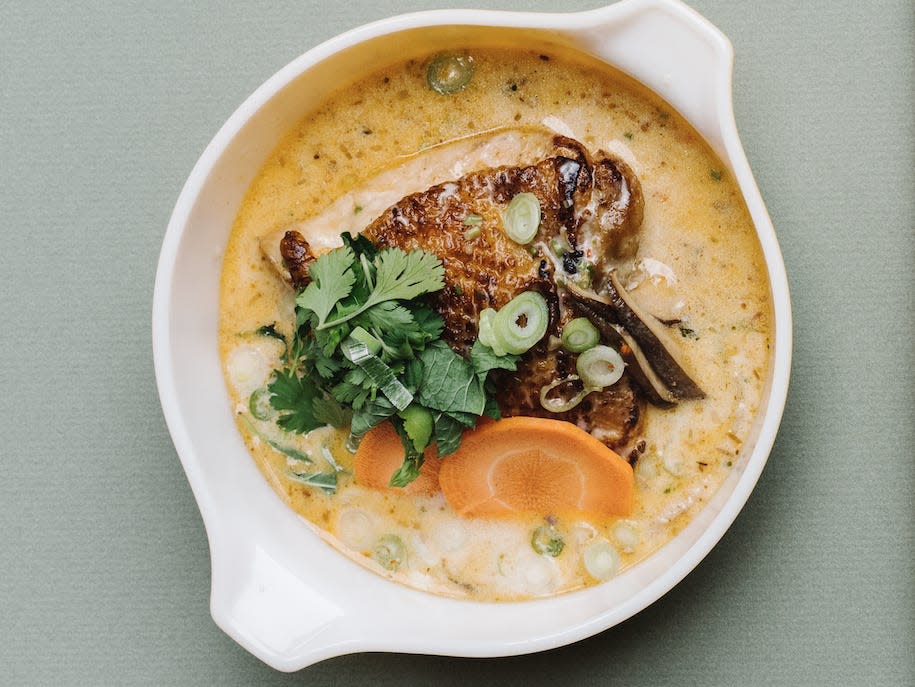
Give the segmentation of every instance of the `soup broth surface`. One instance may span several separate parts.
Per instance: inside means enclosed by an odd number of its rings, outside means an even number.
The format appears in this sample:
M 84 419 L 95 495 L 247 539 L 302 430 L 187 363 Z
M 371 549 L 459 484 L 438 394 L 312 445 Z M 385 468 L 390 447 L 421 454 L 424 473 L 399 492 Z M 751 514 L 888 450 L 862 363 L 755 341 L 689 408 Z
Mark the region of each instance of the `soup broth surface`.
M 378 573 L 417 588 L 444 595 L 485 600 L 517 600 L 569 591 L 603 581 L 589 574 L 583 553 L 594 540 L 607 540 L 611 559 L 602 578 L 635 564 L 676 535 L 739 463 L 762 397 L 772 333 L 769 287 L 761 251 L 747 209 L 726 169 L 696 132 L 662 100 L 619 73 L 579 56 L 500 49 L 466 49 L 474 64 L 473 77 L 464 90 L 445 96 L 430 90 L 425 79 L 430 58 L 391 65 L 336 93 L 286 135 L 255 177 L 239 210 L 225 254 L 221 287 L 219 346 L 239 429 L 259 469 L 287 504 L 306 519 L 337 549 Z M 448 142 L 482 132 L 527 127 L 552 130 L 579 140 L 593 153 L 604 149 L 627 161 L 641 182 L 646 204 L 639 251 L 626 279 L 634 299 L 670 325 L 707 397 L 666 409 L 649 406 L 641 429 L 645 447 L 635 466 L 635 509 L 626 519 L 545 519 L 541 517 L 492 520 L 462 518 L 453 512 L 440 494 L 431 497 L 384 493 L 361 487 L 352 477 L 352 456 L 345 447 L 346 431 L 325 427 L 303 436 L 281 433 L 274 423 L 252 417 L 249 399 L 280 365 L 281 342 L 255 333 L 261 326 L 277 322 L 277 330 L 291 331 L 295 295 L 260 252 L 260 237 L 315 216 L 405 159 Z M 289 447 L 338 474 L 335 494 L 289 479 L 298 459 L 275 446 Z M 564 541 L 558 556 L 535 552 L 531 537 L 544 526 Z M 363 209 L 355 200 L 341 219 L 325 228 L 328 246 Z

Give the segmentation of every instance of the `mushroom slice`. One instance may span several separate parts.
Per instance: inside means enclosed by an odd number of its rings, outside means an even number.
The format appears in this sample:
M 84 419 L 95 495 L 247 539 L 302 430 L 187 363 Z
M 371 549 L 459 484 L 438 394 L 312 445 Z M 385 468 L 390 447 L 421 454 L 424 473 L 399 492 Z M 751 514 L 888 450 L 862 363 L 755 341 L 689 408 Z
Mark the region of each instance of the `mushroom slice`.
M 671 407 L 677 404 L 678 399 L 657 375 L 639 345 L 625 329 L 608 321 L 600 310 L 595 308 L 589 297 L 583 296 L 579 290 L 573 287 L 570 292 L 574 309 L 591 321 L 600 332 L 601 340 L 617 349 L 625 362 L 627 371 L 642 391 L 649 402 L 659 407 Z
M 659 321 L 649 314 L 642 311 L 625 290 L 621 284 L 616 270 L 611 270 L 606 287 L 611 305 L 616 313 L 619 321 L 641 347 L 658 376 L 678 399 L 688 399 L 705 398 L 705 393 L 693 380 L 685 370 L 685 366 L 678 354 L 678 345 Z
M 668 403 L 671 395 L 675 400 L 705 398 L 705 393 L 691 378 L 679 356 L 677 343 L 654 317 L 644 312 L 636 305 L 620 283 L 616 270 L 611 270 L 606 286 L 609 295 L 605 296 L 582 290 L 571 284 L 566 286 L 573 299 L 579 304 L 586 303 L 597 317 L 608 322 L 620 324 L 629 336 L 628 345 L 633 349 L 633 354 L 645 361 L 648 366 L 638 365 L 648 384 L 645 389 L 650 398 L 653 394 Z M 661 393 L 656 383 L 650 383 L 653 375 L 669 391 L 669 396 Z M 646 367 L 653 371 L 650 376 Z

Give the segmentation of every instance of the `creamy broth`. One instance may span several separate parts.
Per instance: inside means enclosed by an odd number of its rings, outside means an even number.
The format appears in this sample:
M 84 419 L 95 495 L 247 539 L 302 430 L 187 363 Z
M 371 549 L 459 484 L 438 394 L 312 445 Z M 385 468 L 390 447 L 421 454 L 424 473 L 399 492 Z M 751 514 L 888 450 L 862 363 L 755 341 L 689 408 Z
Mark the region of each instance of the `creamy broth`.
M 372 569 L 407 585 L 440 594 L 486 600 L 517 600 L 567 591 L 600 582 L 588 574 L 581 557 L 586 543 L 606 538 L 621 571 L 656 550 L 683 528 L 739 462 L 762 396 L 772 332 L 768 281 L 755 231 L 737 188 L 724 167 L 696 132 L 662 101 L 621 74 L 576 56 L 471 48 L 476 70 L 467 88 L 446 97 L 427 88 L 425 60 L 392 65 L 343 90 L 305 117 L 279 144 L 252 183 L 238 213 L 225 254 L 221 287 L 219 345 L 240 431 L 260 470 L 283 499 L 340 551 Z M 465 519 L 453 513 L 441 495 L 422 497 L 365 489 L 354 482 L 345 430 L 318 429 L 305 436 L 283 435 L 284 444 L 339 472 L 335 495 L 287 478 L 292 458 L 274 448 L 278 428 L 249 416 L 249 395 L 264 385 L 279 362 L 281 343 L 252 333 L 273 321 L 281 331 L 292 329 L 294 295 L 260 251 L 259 239 L 285 226 L 308 221 L 340 199 L 352 197 L 385 170 L 422 151 L 481 132 L 525 127 L 551 130 L 575 138 L 592 151 L 607 150 L 627 161 L 641 182 L 646 204 L 638 254 L 626 279 L 633 298 L 658 318 L 679 321 L 671 328 L 707 397 L 668 410 L 649 406 L 641 429 L 646 448 L 636 464 L 635 509 L 623 520 L 566 519 L 551 524 L 566 544 L 559 556 L 538 555 L 531 546 L 532 533 L 544 524 L 543 517 L 506 520 Z M 338 224 L 320 229 L 330 247 L 347 220 L 366 210 L 354 199 Z M 386 555 L 385 536 L 397 535 L 404 554 L 393 564 Z

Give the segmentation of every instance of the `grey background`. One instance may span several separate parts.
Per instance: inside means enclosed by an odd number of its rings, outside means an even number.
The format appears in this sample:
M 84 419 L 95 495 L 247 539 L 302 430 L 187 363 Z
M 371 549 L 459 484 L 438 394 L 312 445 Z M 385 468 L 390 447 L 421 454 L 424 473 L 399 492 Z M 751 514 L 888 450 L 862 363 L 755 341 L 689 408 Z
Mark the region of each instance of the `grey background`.
M 174 201 L 198 156 L 225 119 L 252 90 L 285 63 L 327 37 L 374 18 L 452 3 L 404 0 L 332 4 L 310 0 L 229 4 L 200 2 L 0 3 L 0 680 L 1 685 L 280 685 L 452 685 L 915 684 L 915 603 L 913 567 L 913 217 L 915 142 L 913 119 L 913 5 L 909 2 L 695 0 L 692 4 L 730 36 L 736 49 L 735 106 L 743 141 L 783 246 L 793 297 L 796 335 L 793 377 L 784 422 L 768 467 L 744 511 L 716 549 L 671 593 L 632 620 L 576 645 L 533 656 L 491 660 L 385 655 L 347 655 L 286 676 L 259 663 L 216 628 L 208 614 L 209 559 L 201 520 L 164 425 L 154 384 L 150 337 L 151 296 L 158 251 Z M 576 10 L 598 6 L 598 0 L 474 2 L 475 7 Z

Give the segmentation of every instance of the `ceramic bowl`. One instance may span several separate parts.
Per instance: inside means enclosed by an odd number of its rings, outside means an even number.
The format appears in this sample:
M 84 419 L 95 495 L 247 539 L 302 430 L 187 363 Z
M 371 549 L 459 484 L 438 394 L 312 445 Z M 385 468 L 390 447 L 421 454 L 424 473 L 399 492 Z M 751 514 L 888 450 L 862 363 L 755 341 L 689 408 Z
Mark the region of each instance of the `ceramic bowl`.
M 295 670 L 328 657 L 360 651 L 390 651 L 480 657 L 512 655 L 548 649 L 579 640 L 617 624 L 658 599 L 699 563 L 732 523 L 754 487 L 770 452 L 785 403 L 791 354 L 790 306 L 784 267 L 775 234 L 738 139 L 731 102 L 732 47 L 726 37 L 692 10 L 674 0 L 626 0 L 605 8 L 574 14 L 515 13 L 454 10 L 403 15 L 357 28 L 312 49 L 276 73 L 240 106 L 209 144 L 185 184 L 167 228 L 156 278 L 153 314 L 153 339 L 157 381 L 165 418 L 205 522 L 212 561 L 211 612 L 216 623 L 247 650 L 279 670 Z M 218 292 L 221 258 L 237 209 L 250 182 L 278 141 L 304 113 L 331 92 L 344 74 L 355 78 L 394 56 L 422 55 L 449 48 L 497 43 L 572 49 L 593 55 L 642 82 L 685 116 L 724 161 L 742 191 L 763 247 L 775 309 L 775 337 L 764 401 L 743 459 L 709 503 L 679 535 L 651 556 L 610 581 L 581 591 L 523 603 L 482 603 L 444 598 L 407 588 L 377 576 L 332 549 L 272 491 L 249 456 L 234 423 L 217 353 Z

